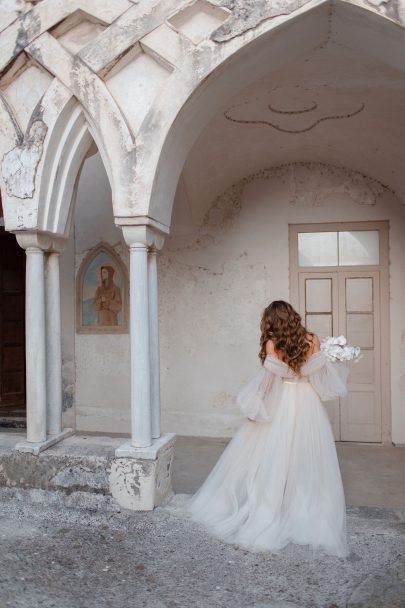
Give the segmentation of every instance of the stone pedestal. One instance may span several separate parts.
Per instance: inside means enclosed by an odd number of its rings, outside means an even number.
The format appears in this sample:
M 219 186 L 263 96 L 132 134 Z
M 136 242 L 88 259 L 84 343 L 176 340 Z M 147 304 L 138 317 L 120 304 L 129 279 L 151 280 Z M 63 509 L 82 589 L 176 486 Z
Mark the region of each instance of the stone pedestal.
M 17 443 L 14 448 L 16 451 L 30 453 L 36 456 L 45 450 L 73 434 L 74 434 L 74 430 L 69 428 L 64 428 L 60 433 L 49 436 L 42 441 L 22 441 Z
M 145 448 L 135 448 L 129 443 L 124 444 L 115 450 L 115 458 L 112 462 L 109 476 L 110 490 L 113 497 L 122 508 L 139 511 L 152 510 L 172 494 L 171 479 L 171 469 L 173 457 L 175 438 L 174 434 L 168 433 L 153 441 L 152 445 Z

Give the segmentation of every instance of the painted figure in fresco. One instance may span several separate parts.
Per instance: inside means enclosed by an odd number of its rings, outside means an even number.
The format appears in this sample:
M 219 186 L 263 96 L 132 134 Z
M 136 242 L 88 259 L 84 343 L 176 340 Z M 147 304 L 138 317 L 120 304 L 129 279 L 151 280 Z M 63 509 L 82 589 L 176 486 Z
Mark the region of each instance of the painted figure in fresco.
M 103 264 L 100 268 L 100 280 L 101 284 L 97 287 L 93 303 L 93 307 L 97 312 L 97 325 L 102 326 L 118 326 L 118 314 L 122 308 L 122 301 L 120 288 L 114 283 L 114 276 L 115 270 L 113 266 L 108 264 Z

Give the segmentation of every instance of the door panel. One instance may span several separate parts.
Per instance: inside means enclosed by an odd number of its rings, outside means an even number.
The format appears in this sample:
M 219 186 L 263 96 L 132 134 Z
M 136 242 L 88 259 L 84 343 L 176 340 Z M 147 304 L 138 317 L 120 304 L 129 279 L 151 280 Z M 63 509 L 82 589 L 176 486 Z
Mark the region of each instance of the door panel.
M 374 354 L 373 350 L 363 350 L 362 353 L 363 357 L 356 363 L 350 365 L 349 382 L 357 384 L 373 384 L 375 375 L 375 361 Z
M 381 398 L 380 375 L 380 348 L 379 271 L 350 271 L 341 269 L 332 272 L 299 272 L 299 310 L 309 330 L 315 332 L 321 340 L 328 336 L 344 334 L 350 343 L 362 347 L 363 358 L 357 363 L 348 364 L 350 371 L 348 382 L 348 397 L 325 403 L 336 440 L 381 442 Z
M 373 348 L 374 344 L 374 315 L 371 313 L 350 313 L 346 312 L 346 336 L 349 343 L 359 346 L 362 348 Z
M 291 302 L 299 311 L 308 328 L 316 332 L 321 339 L 328 335 L 344 334 L 350 342 L 361 347 L 363 356 L 359 363 L 349 363 L 348 394 L 347 398 L 325 403 L 333 428 L 335 440 L 391 443 L 389 319 L 389 227 L 388 222 L 375 222 L 345 222 L 306 224 L 290 224 L 289 229 L 290 273 L 290 286 Z
M 0 409 L 3 413 L 14 408 L 20 408 L 25 405 L 25 301 L 25 257 L 24 252 L 18 245 L 14 235 L 1 231 L 0 236 Z
M 330 313 L 332 310 L 332 278 L 326 278 L 322 279 L 320 278 L 312 279 L 308 278 L 305 282 L 306 298 L 306 311 L 309 313 L 320 313 L 325 312 Z
M 350 363 L 349 390 L 348 397 L 341 399 L 341 440 L 346 441 L 361 441 L 380 442 L 382 425 L 381 418 L 381 366 L 380 355 L 381 351 L 380 336 L 380 298 L 379 271 L 341 271 L 339 275 L 339 318 L 341 333 L 345 333 L 350 343 L 361 346 L 363 357 L 358 363 Z
M 317 334 L 321 340 L 326 337 L 334 335 L 338 330 L 338 273 L 303 273 L 299 274 L 299 310 L 307 328 Z M 329 416 L 335 440 L 340 440 L 340 408 L 339 399 L 333 401 L 329 401 L 324 404 Z
M 361 277 L 348 277 L 346 280 L 346 308 L 348 312 L 373 312 L 373 280 L 371 277 L 367 278 Z

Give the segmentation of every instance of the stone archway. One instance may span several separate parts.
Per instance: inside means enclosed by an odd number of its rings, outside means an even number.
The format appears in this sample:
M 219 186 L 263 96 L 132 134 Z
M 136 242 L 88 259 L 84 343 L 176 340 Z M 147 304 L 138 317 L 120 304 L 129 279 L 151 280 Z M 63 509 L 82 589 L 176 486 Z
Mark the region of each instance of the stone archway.
M 70 201 L 75 176 L 93 137 L 100 151 L 112 186 L 115 223 L 121 227 L 131 251 L 131 322 L 132 434 L 130 444 L 117 451 L 117 456 L 156 460 L 159 451 L 172 440 L 159 435 L 159 352 L 157 308 L 156 251 L 169 231 L 174 197 L 183 166 L 195 143 L 221 108 L 241 89 L 333 41 L 350 49 L 351 59 L 361 53 L 402 74 L 405 44 L 400 15 L 382 16 L 383 8 L 371 8 L 366 1 L 360 5 L 340 0 L 284 3 L 276 9 L 266 2 L 261 16 L 255 8 L 246 20 L 238 3 L 227 2 L 220 7 L 207 0 L 197 0 L 192 4 L 166 0 L 145 11 L 143 3 L 133 5 L 130 0 L 96 3 L 91 0 L 68 0 L 52 14 L 52 2 L 39 3 L 26 13 L 5 15 L 0 40 L 4 45 L 4 71 L 0 84 L 3 93 L 0 141 L 6 229 L 20 233 L 18 238 L 31 257 L 31 299 L 39 305 L 32 309 L 32 326 L 41 327 L 40 363 L 35 372 L 42 380 L 32 384 L 35 404 L 30 409 L 33 428 L 29 443 L 41 443 L 44 439 L 44 301 L 35 297 L 43 290 L 44 251 L 53 261 L 53 294 L 57 300 L 57 251 L 69 225 Z M 27 74 L 34 76 L 35 104 L 19 104 L 14 90 L 27 90 Z M 29 171 L 29 190 L 17 185 L 18 172 Z M 348 109 L 346 114 L 361 117 L 360 106 Z M 392 176 L 374 175 L 394 186 Z M 227 112 L 228 117 L 245 120 L 244 116 Z M 29 159 L 27 168 L 22 161 L 22 157 Z
M 391 101 L 396 97 L 403 99 L 405 79 L 398 57 L 403 55 L 404 30 L 387 20 L 361 9 L 339 3 L 331 3 L 330 25 L 334 40 L 327 27 L 324 45 L 319 44 L 319 56 L 328 44 L 335 43 L 342 55 L 341 61 L 336 58 L 335 78 L 343 80 L 346 97 L 341 93 L 342 105 L 324 112 L 312 107 L 310 95 L 300 96 L 298 105 L 290 104 L 286 94 L 278 99 L 279 105 L 274 104 L 272 118 L 257 114 L 258 104 L 247 107 L 259 89 L 255 88 L 250 99 L 245 86 L 239 95 L 227 96 L 232 87 L 236 90 L 241 85 L 231 82 L 226 91 L 226 63 L 207 77 L 195 90 L 176 116 L 161 150 L 151 194 L 151 207 L 155 205 L 153 215 L 160 218 L 163 223 L 172 223 L 170 203 L 184 193 L 190 194 L 183 207 L 189 206 L 190 198 L 194 197 L 194 206 L 189 214 L 198 216 L 202 224 L 207 221 L 207 208 L 202 205 L 205 196 L 207 204 L 227 188 L 235 188 L 235 200 L 244 163 L 248 166 L 247 174 L 284 163 L 314 162 L 340 165 L 348 169 L 376 179 L 403 198 L 405 194 L 402 184 L 401 165 L 404 159 L 402 142 L 404 126 L 400 104 L 391 111 L 382 99 L 377 104 L 372 85 L 364 103 L 362 96 L 376 74 L 384 74 L 384 87 L 377 85 Z M 386 440 L 391 441 L 388 427 L 392 426 L 394 443 L 403 443 L 405 437 L 401 407 L 402 398 L 398 386 L 402 374 L 397 363 L 400 351 L 399 341 L 393 336 L 391 355 L 396 380 L 391 386 L 393 397 L 392 421 L 384 421 Z M 196 268 L 200 267 L 207 273 L 222 275 L 222 267 L 203 263 L 204 256 L 198 257 L 197 248 L 204 246 L 190 237 L 190 256 L 178 265 L 200 289 L 199 296 L 207 284 Z M 278 68 L 268 72 L 269 79 L 274 76 L 275 84 L 282 77 L 280 64 L 287 71 L 297 64 L 294 75 L 299 83 L 299 72 L 308 56 L 317 54 L 312 49 L 308 54 L 285 63 L 279 58 Z M 309 27 L 308 14 L 304 13 L 279 27 L 286 37 L 290 25 L 300 42 L 299 27 Z M 366 194 L 362 203 L 363 214 L 358 216 L 357 221 L 373 218 L 375 203 Z M 201 413 L 196 407 L 193 424 L 180 424 L 181 432 L 196 433 L 201 426 Z M 247 151 L 238 157 L 238 140 L 226 131 L 224 118 L 239 128 L 240 148 Z M 396 334 L 404 326 L 398 307 L 391 307 L 391 320 Z M 253 146 L 254 141 L 266 150 L 269 159 L 266 164 L 252 164 L 260 158 Z M 241 50 L 229 62 L 231 81 L 238 68 L 238 57 L 243 62 Z M 223 403 L 233 394 L 223 385 L 218 392 L 218 403 Z M 169 430 L 176 430 L 173 421 L 181 408 L 172 406 L 167 418 L 171 425 Z M 324 85 L 326 59 L 321 78 L 317 76 L 323 87 L 329 86 L 333 92 L 340 91 L 332 86 L 333 74 Z M 244 82 L 253 83 L 254 61 L 251 57 L 251 69 Z M 181 328 L 170 323 L 172 343 Z M 259 127 L 267 133 L 273 144 L 265 147 L 265 136 L 260 136 Z M 291 119 L 299 117 L 314 116 L 309 121 L 294 124 Z M 190 316 L 185 333 L 189 336 L 195 326 Z M 318 5 L 314 10 L 322 23 L 326 16 Z M 374 45 L 377 39 L 381 41 L 382 55 L 378 57 Z M 217 245 L 216 233 L 207 233 L 207 241 Z M 187 234 L 182 224 L 182 235 L 175 244 L 187 241 Z M 194 332 L 191 342 L 196 343 L 204 337 Z M 383 395 L 389 405 L 390 383 Z M 262 37 L 267 39 L 270 54 L 271 36 L 266 33 Z M 207 433 L 217 431 L 207 421 Z M 220 173 L 226 174 L 223 182 L 215 176 Z M 179 364 L 176 384 L 180 381 L 181 368 Z M 391 216 L 400 212 L 400 201 Z M 300 202 L 296 183 L 294 197 Z M 217 418 L 225 419 L 226 415 L 221 410 Z M 380 219 L 387 220 L 388 214 L 383 211 Z M 196 352 L 191 344 L 187 354 Z M 221 207 L 216 210 L 219 216 L 225 210 Z M 192 391 L 184 400 L 192 401 Z M 224 422 L 220 429 L 230 431 Z M 228 147 L 221 142 L 222 132 Z M 205 393 L 205 402 L 213 398 Z M 174 404 L 173 392 L 170 387 L 170 397 Z M 350 98 L 351 87 L 357 90 Z M 285 150 L 277 157 L 282 144 Z M 356 82 L 363 71 L 364 79 Z M 396 234 L 396 250 L 400 240 Z M 165 298 L 174 295 L 165 291 Z M 353 19 L 345 30 L 349 17 Z M 272 101 L 265 97 L 263 104 Z M 164 368 L 169 369 L 165 358 Z M 314 67 L 313 80 L 317 78 Z M 208 373 L 213 371 L 208 363 Z M 342 221 L 336 214 L 335 221 Z M 168 268 L 166 258 L 164 272 Z M 308 75 L 303 71 L 303 80 Z M 303 108 L 311 111 L 304 114 Z M 309 221 L 302 217 L 301 222 Z
M 175 109 L 169 108 L 173 119 L 161 136 L 161 147 L 153 157 L 146 173 L 152 172 L 155 178 L 150 181 L 150 214 L 164 224 L 170 225 L 172 205 L 180 174 L 188 154 L 197 138 L 218 110 L 240 91 L 256 80 L 286 68 L 314 50 L 326 46 L 333 40 L 339 47 L 346 47 L 353 59 L 362 56 L 403 74 L 405 62 L 405 29 L 386 18 L 361 6 L 354 6 L 349 2 L 333 1 L 304 7 L 278 22 L 273 22 L 263 31 L 255 31 L 251 39 L 246 40 L 231 52 L 220 57 L 215 64 L 205 68 L 203 78 L 194 81 L 185 95 Z M 355 106 L 343 110 L 343 114 L 362 112 L 361 102 Z M 383 181 L 388 181 L 391 186 L 397 187 L 400 177 L 394 185 L 389 175 L 378 177 Z M 173 98 L 171 86 L 175 84 L 174 77 L 167 87 L 167 98 Z M 160 101 L 159 113 L 168 105 L 163 96 Z M 345 164 L 345 157 L 333 160 Z M 317 114 L 314 120 L 323 119 L 322 114 Z M 140 168 L 144 162 L 140 153 Z M 305 159 L 294 157 L 297 161 Z

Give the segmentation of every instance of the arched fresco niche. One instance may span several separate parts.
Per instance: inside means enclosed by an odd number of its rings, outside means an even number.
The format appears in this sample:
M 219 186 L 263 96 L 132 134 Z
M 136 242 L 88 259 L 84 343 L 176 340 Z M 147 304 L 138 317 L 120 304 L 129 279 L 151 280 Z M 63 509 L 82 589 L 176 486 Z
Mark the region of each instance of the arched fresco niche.
M 98 334 L 103 333 L 128 333 L 128 279 L 126 267 L 112 247 L 105 243 L 100 243 L 87 254 L 80 266 L 76 282 L 76 333 Z

